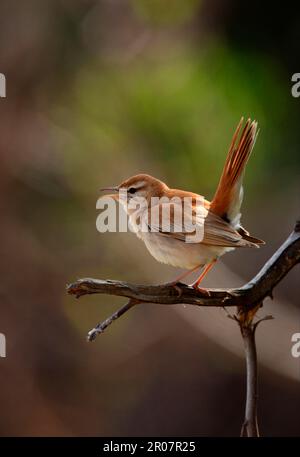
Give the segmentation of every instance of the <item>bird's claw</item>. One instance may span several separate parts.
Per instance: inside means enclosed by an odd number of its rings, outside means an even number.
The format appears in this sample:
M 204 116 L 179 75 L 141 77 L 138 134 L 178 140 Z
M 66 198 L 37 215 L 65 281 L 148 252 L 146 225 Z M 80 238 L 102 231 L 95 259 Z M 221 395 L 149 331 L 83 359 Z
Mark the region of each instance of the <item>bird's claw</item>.
M 211 295 L 209 290 L 205 288 L 202 288 L 200 287 L 195 284 L 193 284 L 192 287 L 198 292 L 202 295 L 208 297 L 212 296 Z

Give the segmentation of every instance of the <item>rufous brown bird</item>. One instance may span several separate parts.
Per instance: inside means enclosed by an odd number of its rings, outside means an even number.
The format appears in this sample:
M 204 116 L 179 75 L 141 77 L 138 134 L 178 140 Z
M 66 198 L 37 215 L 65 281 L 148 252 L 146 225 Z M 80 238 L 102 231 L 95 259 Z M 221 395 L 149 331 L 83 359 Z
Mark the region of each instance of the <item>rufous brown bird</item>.
M 243 189 L 242 185 L 245 168 L 257 136 L 257 122 L 248 119 L 243 128 L 243 117 L 239 123 L 232 139 L 223 171 L 214 197 L 211 203 L 199 194 L 178 189 L 171 189 L 163 182 L 147 174 L 138 174 L 122 182 L 119 186 L 102 189 L 116 192 L 111 197 L 123 204 L 129 217 L 129 222 L 139 238 L 143 240 L 148 250 L 157 261 L 189 270 L 177 279 L 181 279 L 197 269 L 204 267 L 203 271 L 192 286 L 199 289 L 199 284 L 220 256 L 236 248 L 253 247 L 258 248 L 265 242 L 260 239 L 252 236 L 244 229 L 240 222 L 241 216 L 240 210 L 243 197 Z M 179 226 L 175 214 L 179 201 L 183 202 L 186 198 L 191 200 L 191 213 L 184 209 L 183 216 L 187 215 L 185 225 Z M 167 214 L 170 230 L 166 230 L 162 223 L 161 213 Z M 141 205 L 138 211 L 134 211 L 132 203 L 142 199 L 148 204 Z M 194 234 L 197 228 L 201 234 L 201 239 L 188 240 L 188 235 Z M 156 196 L 154 207 L 159 210 L 155 217 L 150 217 L 153 206 L 151 202 Z M 145 221 L 149 230 L 141 230 L 141 224 L 136 224 L 137 216 L 140 221 Z M 127 198 L 120 198 L 120 191 L 125 192 Z M 174 198 L 178 203 L 173 203 Z

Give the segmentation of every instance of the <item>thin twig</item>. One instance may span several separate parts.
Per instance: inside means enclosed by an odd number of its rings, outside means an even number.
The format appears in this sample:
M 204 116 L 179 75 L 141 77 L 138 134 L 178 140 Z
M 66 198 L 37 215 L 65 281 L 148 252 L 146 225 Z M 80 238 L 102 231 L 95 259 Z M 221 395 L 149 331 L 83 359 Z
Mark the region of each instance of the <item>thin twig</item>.
M 96 325 L 93 329 L 88 332 L 87 339 L 88 341 L 92 341 L 96 338 L 98 334 L 103 333 L 106 328 L 110 325 L 111 325 L 113 321 L 117 319 L 125 313 L 130 309 L 136 304 L 140 302 L 136 301 L 138 300 L 130 299 L 125 305 L 118 310 L 105 320 Z

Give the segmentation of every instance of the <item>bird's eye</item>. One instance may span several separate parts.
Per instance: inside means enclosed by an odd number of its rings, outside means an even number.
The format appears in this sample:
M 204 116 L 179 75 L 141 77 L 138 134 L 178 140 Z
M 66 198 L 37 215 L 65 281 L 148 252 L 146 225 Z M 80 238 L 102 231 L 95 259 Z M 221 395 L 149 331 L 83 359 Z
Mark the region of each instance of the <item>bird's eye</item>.
M 137 191 L 137 189 L 133 187 L 131 187 L 130 189 L 129 187 L 128 193 L 133 194 Z

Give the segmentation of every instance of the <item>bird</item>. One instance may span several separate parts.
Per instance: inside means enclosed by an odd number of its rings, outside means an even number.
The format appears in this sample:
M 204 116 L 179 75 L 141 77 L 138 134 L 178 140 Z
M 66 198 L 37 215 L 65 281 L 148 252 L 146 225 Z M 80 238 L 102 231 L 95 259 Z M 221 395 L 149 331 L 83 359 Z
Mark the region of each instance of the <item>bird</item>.
M 103 188 L 101 191 L 113 191 L 113 194 L 107 195 L 123 205 L 128 216 L 129 223 L 137 235 L 145 244 L 151 255 L 159 262 L 187 270 L 171 283 L 175 285 L 194 271 L 202 269 L 201 273 L 190 286 L 202 293 L 207 290 L 200 287 L 200 283 L 222 255 L 237 248 L 259 248 L 266 242 L 253 236 L 241 225 L 241 206 L 243 198 L 243 181 L 246 165 L 253 149 L 258 133 L 257 121 L 249 119 L 245 123 L 242 116 L 233 135 L 223 170 L 213 199 L 209 201 L 199 194 L 185 190 L 169 188 L 166 183 L 148 174 L 143 173 L 135 175 L 127 179 L 117 186 Z M 187 223 L 179 225 L 176 216 L 176 209 L 181 209 L 181 216 L 186 216 Z M 167 230 L 162 222 L 162 218 L 165 214 L 169 225 Z M 187 239 L 195 235 L 198 229 L 201 236 L 193 240 Z M 182 203 L 186 200 L 190 202 L 189 212 Z M 147 203 L 136 208 L 138 200 Z M 145 222 L 147 230 L 142 230 L 141 220 Z M 153 199 L 155 203 L 151 206 Z

